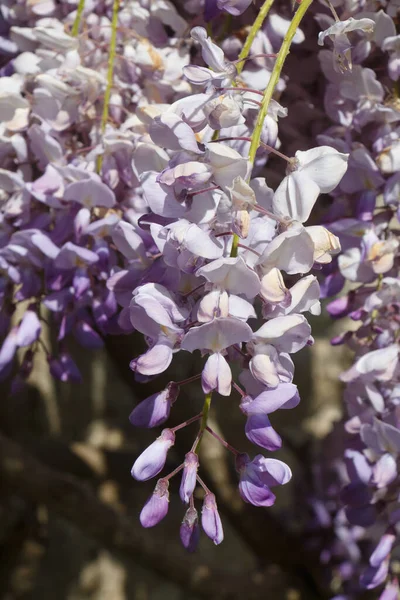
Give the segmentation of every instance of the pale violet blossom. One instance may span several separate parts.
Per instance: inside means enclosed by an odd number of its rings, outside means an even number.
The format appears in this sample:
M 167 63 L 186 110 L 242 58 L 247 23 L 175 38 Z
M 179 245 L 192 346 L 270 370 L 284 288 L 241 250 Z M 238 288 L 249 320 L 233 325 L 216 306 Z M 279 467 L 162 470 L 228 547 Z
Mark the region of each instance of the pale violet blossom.
M 319 45 L 323 45 L 326 37 L 330 37 L 333 42 L 334 48 L 333 54 L 334 58 L 334 68 L 340 72 L 344 72 L 352 69 L 351 49 L 352 45 L 347 35 L 349 33 L 356 30 L 362 31 L 368 34 L 372 34 L 374 29 L 375 23 L 372 19 L 365 18 L 361 19 L 355 19 L 352 17 L 343 21 L 337 21 L 327 29 L 319 33 L 318 40 Z
M 213 42 L 208 36 L 206 30 L 202 27 L 198 26 L 193 28 L 191 32 L 192 39 L 200 44 L 202 51 L 202 56 L 204 61 L 210 68 L 203 67 L 195 65 L 188 65 L 183 68 L 183 72 L 186 78 L 192 83 L 198 85 L 204 85 L 213 84 L 221 87 L 225 81 L 230 81 L 234 79 L 237 73 L 235 65 L 227 60 L 222 49 Z
M 275 192 L 272 205 L 273 211 L 276 215 L 302 222 L 307 221 L 317 198 L 320 193 L 328 193 L 335 189 L 346 172 L 349 154 L 341 153 L 335 149 L 328 146 L 323 146 L 304 151 L 297 151 L 291 164 L 288 168 L 288 173 Z
M 392 80 L 397 81 L 400 75 L 400 37 L 398 34 L 397 36 L 387 37 L 382 44 L 382 50 L 389 52 L 389 62 L 388 67 L 389 75 Z

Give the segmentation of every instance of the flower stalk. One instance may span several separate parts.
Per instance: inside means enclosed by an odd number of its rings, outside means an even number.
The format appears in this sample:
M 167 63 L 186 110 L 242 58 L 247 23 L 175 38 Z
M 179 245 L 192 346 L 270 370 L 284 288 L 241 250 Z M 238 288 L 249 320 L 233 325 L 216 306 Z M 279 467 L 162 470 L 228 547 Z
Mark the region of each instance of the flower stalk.
M 110 51 L 109 55 L 107 77 L 107 83 L 104 98 L 103 109 L 100 128 L 101 134 L 103 134 L 105 130 L 109 113 L 109 106 L 113 81 L 114 64 L 115 60 L 116 52 L 117 28 L 118 24 L 118 15 L 120 3 L 120 0 L 114 0 L 113 4 L 113 8 L 111 28 Z M 98 156 L 97 161 L 97 172 L 100 173 L 102 168 L 103 158 L 103 154 Z
M 269 105 L 278 82 L 286 59 L 289 53 L 291 44 L 301 21 L 313 0 L 303 0 L 295 14 L 290 24 L 280 49 L 270 78 L 267 87 L 266 87 L 254 130 L 252 135 L 248 159 L 252 168 L 254 164 L 256 153 L 260 145 L 262 128 L 268 111 Z M 233 238 L 230 256 L 233 258 L 237 257 L 239 244 L 239 237 L 236 233 Z
M 261 28 L 273 4 L 274 0 L 266 0 L 261 8 L 259 13 L 252 26 L 249 32 L 243 47 L 239 55 L 238 60 L 237 71 L 239 75 L 242 71 L 246 60 L 249 54 L 251 47 L 256 36 L 258 32 Z
M 78 36 L 80 24 L 81 22 L 85 4 L 85 0 L 79 0 L 79 2 L 75 19 L 72 27 L 71 34 L 74 37 Z
M 198 435 L 194 450 L 193 451 L 197 453 L 204 433 L 207 427 L 208 418 L 212 399 L 212 392 L 205 395 L 202 413 L 202 418 Z

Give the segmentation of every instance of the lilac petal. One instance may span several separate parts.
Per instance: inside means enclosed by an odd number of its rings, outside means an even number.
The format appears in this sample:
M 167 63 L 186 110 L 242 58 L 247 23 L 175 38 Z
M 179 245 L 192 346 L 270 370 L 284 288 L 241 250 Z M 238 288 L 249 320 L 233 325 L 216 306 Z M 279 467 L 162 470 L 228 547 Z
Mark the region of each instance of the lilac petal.
M 245 179 L 247 174 L 248 164 L 247 159 L 243 158 L 237 151 L 230 147 L 223 144 L 213 144 L 209 143 L 207 146 L 207 157 L 213 169 L 213 177 L 216 184 L 222 187 L 231 187 L 234 180 L 238 175 L 244 179 Z
M 179 307 L 176 303 L 172 294 L 163 286 L 159 284 L 154 284 L 150 283 L 139 287 L 135 292 L 132 306 L 136 305 L 142 307 L 150 318 L 157 324 L 173 329 L 177 326 L 174 325 L 183 321 L 187 318 L 187 310 Z
M 146 313 L 145 309 L 140 306 L 136 305 L 136 298 L 131 300 L 129 311 L 129 316 L 131 324 L 136 330 L 144 334 L 148 339 L 155 340 L 159 339 L 160 333 L 160 324 L 156 322 Z M 148 310 L 150 309 L 149 305 L 149 301 L 146 306 Z
M 53 377 L 63 382 L 70 382 L 68 381 L 79 383 L 82 381 L 82 377 L 80 373 L 78 368 L 70 355 L 64 352 L 60 355 L 58 359 L 49 357 L 48 359 L 50 372 Z
M 387 584 L 387 585 L 382 593 L 379 598 L 379 600 L 398 600 L 399 596 L 399 586 L 397 580 L 395 580 L 392 582 Z
M 165 304 L 160 302 L 150 294 L 142 293 L 139 287 L 138 293 L 133 297 L 132 306 L 141 306 L 149 318 L 155 323 L 169 329 L 175 329 L 175 324 L 168 308 Z M 140 330 L 140 326 L 135 328 Z
M 186 150 L 198 154 L 203 153 L 199 149 L 195 134 L 190 126 L 183 121 L 177 114 L 171 112 L 162 114 L 154 119 L 150 125 L 149 130 L 149 134 L 155 144 L 162 148 L 166 148 L 172 150 Z
M 85 321 L 81 320 L 76 323 L 74 330 L 74 334 L 79 343 L 83 346 L 87 348 L 94 349 L 98 349 L 104 346 L 104 342 L 100 335 Z
M 375 567 L 370 565 L 364 572 L 360 578 L 360 582 L 361 586 L 367 589 L 373 589 L 383 583 L 386 578 L 388 574 L 389 564 L 389 560 L 385 560 Z
M 12 364 L 12 362 L 18 346 L 17 341 L 18 334 L 18 330 L 15 326 L 9 333 L 5 339 L 1 347 L 0 352 L 0 378 L 2 379 L 7 376 Z
M 253 298 L 260 292 L 260 282 L 258 277 L 255 272 L 246 265 L 242 257 L 234 258 L 221 258 L 213 261 L 197 270 L 196 276 L 204 276 L 208 281 L 233 294 L 240 294 L 249 299 Z
M 90 178 L 70 183 L 66 188 L 64 194 L 64 200 L 77 202 L 87 208 L 100 207 L 110 208 L 114 206 L 116 202 L 114 192 L 102 182 L 99 176 L 95 174 L 91 174 Z
M 266 344 L 272 344 L 278 351 L 282 352 L 295 353 L 304 347 L 307 343 L 311 333 L 311 327 L 303 315 L 295 314 L 272 319 L 266 323 L 253 334 L 256 340 Z
M 134 478 L 140 481 L 145 481 L 157 475 L 164 468 L 168 450 L 174 445 L 175 439 L 175 435 L 171 429 L 164 429 L 159 437 L 145 450 L 140 455 L 136 460 L 132 468 L 131 473 Z
M 341 380 L 347 382 L 362 376 L 364 380 L 374 381 L 375 379 L 379 381 L 389 381 L 393 376 L 394 371 L 399 361 L 399 348 L 397 344 L 392 344 L 384 348 L 371 351 L 360 357 L 352 368 L 342 374 Z
M 295 155 L 299 162 L 301 171 L 306 173 L 318 186 L 322 193 L 329 193 L 336 187 L 343 177 L 347 169 L 349 154 L 340 153 L 335 149 L 329 146 L 321 146 L 305 151 L 297 151 Z
M 170 409 L 172 405 L 178 397 L 180 389 L 178 385 L 173 382 L 168 384 L 165 390 L 152 395 L 138 404 L 130 414 L 129 419 L 132 424 L 138 427 L 144 427 L 149 428 L 161 425 L 169 417 Z
M 179 224 L 171 230 L 177 232 L 178 237 L 176 238 L 178 242 L 183 243 L 187 250 L 196 256 L 199 256 L 208 259 L 217 259 L 222 256 L 224 248 L 220 240 L 211 235 L 207 232 L 203 230 L 196 224 L 187 222 L 187 224 L 185 224 L 182 219 Z
M 173 357 L 173 353 L 171 345 L 164 343 L 157 343 L 157 344 L 147 351 L 147 352 L 136 359 L 132 360 L 130 364 L 130 368 L 135 371 L 144 375 L 155 375 L 163 372 L 167 369 L 171 362 Z
M 210 180 L 212 173 L 210 166 L 206 164 L 193 161 L 189 161 L 184 163 L 164 169 L 157 177 L 157 182 L 169 186 L 177 186 L 178 189 L 189 189 L 205 187 L 205 184 Z M 196 197 L 196 203 L 200 202 Z
M 49 294 L 44 298 L 43 303 L 50 311 L 55 312 L 64 312 L 71 301 L 73 297 L 71 290 L 67 288 L 68 289 L 64 289 Z
M 241 403 L 241 409 L 246 415 L 255 414 L 270 414 L 279 409 L 290 409 L 296 407 L 300 400 L 297 390 L 297 386 L 291 383 L 281 383 L 275 390 L 267 390 L 258 395 L 254 400 Z
M 185 65 L 182 70 L 183 74 L 188 81 L 195 85 L 203 85 L 209 82 L 213 77 L 213 72 L 208 68 L 195 65 Z
M 252 462 L 253 466 L 258 470 L 259 477 L 266 485 L 270 486 L 283 485 L 290 481 L 292 474 L 289 466 L 280 460 L 267 458 L 261 455 L 257 455 Z
M 78 268 L 75 273 L 73 279 L 72 286 L 74 290 L 74 294 L 76 299 L 80 299 L 91 287 L 91 281 L 90 276 L 86 270 L 87 269 Z
M 276 361 L 274 360 L 274 354 L 277 355 L 276 349 L 274 353 L 268 353 L 256 354 L 250 361 L 249 368 L 253 377 L 263 385 L 272 388 L 276 388 L 279 384 L 280 380 L 277 368 Z M 273 346 L 269 346 L 270 349 Z
M 231 392 L 231 388 L 232 374 L 229 365 L 223 355 L 219 353 L 211 354 L 203 368 L 202 375 L 202 388 L 205 394 L 207 394 L 213 390 L 216 389 L 218 393 L 225 396 L 229 396 Z
M 210 493 L 206 493 L 203 503 L 202 512 L 202 527 L 208 537 L 217 545 L 223 541 L 224 537 L 221 519 L 220 519 L 214 494 Z
M 378 567 L 388 556 L 392 550 L 394 544 L 396 540 L 396 536 L 395 533 L 385 533 L 380 540 L 377 546 L 374 551 L 371 555 L 369 560 L 371 567 Z
M 373 481 L 378 489 L 383 488 L 387 486 L 394 481 L 397 476 L 397 464 L 395 459 L 390 453 L 384 453 L 379 459 L 376 463 L 373 468 Z
M 61 249 L 54 262 L 54 266 L 59 269 L 71 269 L 80 266 L 93 264 L 99 260 L 99 258 L 97 254 L 86 248 L 75 245 L 71 242 L 67 242 Z
M 202 51 L 202 56 L 205 63 L 214 71 L 223 71 L 227 65 L 223 50 L 218 45 L 214 43 L 208 35 L 206 30 L 204 27 L 196 26 L 191 31 L 191 37 L 201 45 Z
M 127 270 L 123 269 L 123 270 L 115 272 L 108 280 L 106 285 L 109 290 L 113 292 L 118 303 L 120 305 L 124 307 L 128 307 L 132 299 L 132 290 L 137 287 L 138 279 L 138 273 L 134 270 Z
M 242 454 L 237 456 L 236 461 L 236 468 L 240 474 L 239 488 L 239 492 L 243 500 L 256 506 L 270 506 L 274 504 L 275 500 L 275 496 L 268 486 L 261 481 L 259 477 L 258 471 L 250 460 L 247 454 Z
M 64 160 L 62 148 L 58 141 L 37 124 L 34 124 L 29 128 L 28 133 L 31 149 L 38 161 L 40 170 L 44 170 L 49 162 L 61 164 Z
M 253 443 L 263 448 L 273 451 L 279 449 L 282 445 L 282 439 L 272 426 L 267 415 L 259 414 L 255 414 L 248 417 L 245 427 L 245 433 L 248 439 Z
M 140 521 L 142 526 L 146 528 L 152 527 L 158 524 L 167 514 L 169 506 L 169 482 L 164 479 L 160 479 L 157 483 L 154 491 L 143 507 L 140 516 Z
M 113 241 L 119 251 L 129 260 L 133 260 L 137 259 L 142 260 L 146 260 L 146 250 L 143 242 L 143 238 L 137 233 L 132 225 L 126 221 L 121 220 L 113 230 L 112 235 Z
M 153 213 L 169 218 L 179 218 L 185 213 L 185 207 L 177 201 L 172 190 L 168 187 L 157 182 L 157 173 L 149 172 L 143 172 L 141 179 L 144 197 Z
M 277 269 L 282 270 L 289 274 L 307 273 L 311 269 L 314 262 L 314 245 L 312 240 L 303 226 L 299 224 L 293 224 L 288 229 L 277 236 L 269 243 L 257 263 L 262 264 L 265 270 L 276 267 Z
M 202 298 L 198 306 L 197 315 L 197 320 L 202 323 L 205 323 L 211 321 L 216 317 L 229 317 L 229 302 L 230 298 L 227 292 L 217 288 L 212 290 L 204 296 Z
M 240 479 L 239 488 L 239 492 L 243 500 L 256 506 L 263 506 L 268 507 L 273 505 L 276 499 L 276 497 L 268 486 L 264 485 L 257 479 L 253 479 L 249 477 L 245 477 Z
M 74 229 L 77 240 L 79 240 L 86 231 L 90 223 L 91 215 L 89 209 L 84 207 L 79 210 L 74 220 Z
M 347 470 L 349 476 L 352 481 L 356 481 L 358 480 L 366 484 L 371 480 L 372 470 L 366 458 L 361 452 L 349 449 L 345 450 L 345 462 Z
M 200 535 L 200 531 L 198 523 L 198 514 L 196 508 L 189 507 L 186 512 L 180 528 L 180 538 L 183 545 L 189 552 L 193 552 L 197 547 Z
M 252 330 L 248 325 L 233 318 L 217 318 L 210 322 L 200 326 L 191 328 L 182 340 L 181 348 L 190 352 L 192 352 L 197 349 L 206 349 L 215 352 L 220 352 L 228 347 L 237 343 L 246 342 L 250 340 L 252 336 Z
M 46 235 L 40 232 L 37 232 L 32 236 L 31 241 L 43 254 L 49 258 L 54 259 L 56 258 L 60 250 Z
M 241 15 L 251 4 L 252 0 L 217 0 L 217 5 L 219 9 L 224 11 L 234 16 Z
M 196 486 L 196 480 L 199 463 L 198 455 L 193 452 L 188 452 L 185 457 L 184 466 L 179 493 L 182 501 L 188 504 L 193 493 Z
M 287 305 L 291 300 L 291 294 L 285 285 L 281 272 L 277 268 L 273 268 L 264 274 L 261 280 L 261 285 L 260 294 L 267 303 L 274 304 L 282 304 Z
M 29 346 L 39 338 L 41 331 L 41 324 L 37 315 L 34 311 L 28 309 L 25 313 L 19 326 L 17 336 L 17 343 L 18 347 L 22 347 Z
M 276 215 L 292 219 L 303 223 L 307 221 L 320 192 L 319 186 L 305 173 L 301 171 L 295 171 L 283 179 L 276 191 L 273 200 L 273 211 Z

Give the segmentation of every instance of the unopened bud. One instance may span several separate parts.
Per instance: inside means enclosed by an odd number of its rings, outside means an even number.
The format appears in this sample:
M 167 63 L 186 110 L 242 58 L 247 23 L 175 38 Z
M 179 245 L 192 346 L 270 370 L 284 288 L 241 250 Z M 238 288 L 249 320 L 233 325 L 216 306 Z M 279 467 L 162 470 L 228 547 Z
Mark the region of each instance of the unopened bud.
M 208 537 L 213 540 L 214 544 L 218 545 L 222 542 L 224 537 L 222 523 L 218 512 L 215 495 L 211 493 L 206 493 L 203 503 L 202 512 L 202 527 Z
M 196 486 L 196 479 L 199 462 L 197 454 L 194 452 L 188 452 L 185 457 L 184 468 L 182 476 L 181 484 L 180 489 L 180 496 L 183 502 L 188 503 L 193 493 Z
M 146 528 L 152 527 L 158 524 L 167 514 L 169 505 L 169 482 L 165 479 L 159 479 L 153 493 L 145 503 L 140 514 L 140 521 L 142 526 Z
M 197 547 L 200 535 L 200 531 L 198 523 L 198 514 L 196 508 L 190 507 L 186 512 L 180 528 L 180 538 L 183 545 L 189 552 L 193 552 Z

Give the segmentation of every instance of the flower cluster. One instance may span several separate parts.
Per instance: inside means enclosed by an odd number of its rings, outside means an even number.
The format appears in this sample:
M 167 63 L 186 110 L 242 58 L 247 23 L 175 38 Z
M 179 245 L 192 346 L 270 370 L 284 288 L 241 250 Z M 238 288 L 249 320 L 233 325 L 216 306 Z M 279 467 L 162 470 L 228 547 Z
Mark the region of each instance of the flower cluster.
M 202 412 L 175 428 L 168 428 L 136 459 L 131 475 L 143 481 L 161 473 L 178 429 L 198 420 L 200 428 L 181 466 L 159 480 L 139 519 L 145 527 L 156 525 L 167 513 L 169 478 L 182 470 L 181 499 L 188 506 L 181 528 L 182 544 L 192 550 L 198 538 L 198 520 L 193 493 L 198 482 L 204 489 L 202 529 L 217 544 L 224 536 L 215 497 L 199 476 L 198 448 L 205 434 L 217 435 L 208 425 L 208 412 L 214 391 L 228 397 L 234 388 L 240 397 L 239 408 L 246 417 L 245 434 L 257 446 L 271 452 L 281 447 L 282 441 L 270 422 L 270 415 L 279 408 L 290 409 L 299 403 L 291 355 L 313 341 L 305 313 L 319 314 L 319 284 L 310 269 L 330 263 L 340 248 L 338 238 L 323 227 L 305 224 L 320 193 L 331 193 L 346 173 L 348 154 L 328 144 L 295 153 L 291 158 L 279 153 L 278 120 L 288 113 L 271 95 L 286 86 L 279 73 L 292 40 L 297 44 L 305 38 L 297 25 L 273 13 L 266 28 L 249 31 L 255 43 L 240 57 L 233 36 L 221 48 L 202 26 L 191 27 L 167 0 L 104 3 L 100 8 L 88 0 L 72 11 L 69 3 L 38 2 L 19 10 L 11 2 L 3 13 L 2 53 L 9 57 L 3 64 L 0 89 L 2 220 L 0 258 L 2 299 L 0 377 L 12 375 L 17 349 L 25 348 L 19 373 L 12 381 L 17 390 L 31 372 L 36 352 L 45 348 L 52 376 L 64 381 L 80 380 L 79 370 L 67 348 L 70 335 L 87 348 L 99 348 L 107 335 L 135 330 L 142 333 L 149 349 L 129 364 L 143 381 L 164 372 L 178 353 L 186 361 L 189 353 L 199 351 L 205 359 L 199 378 L 205 398 Z M 258 454 L 253 459 L 220 440 L 235 456 L 242 499 L 258 506 L 271 506 L 276 498 L 271 488 L 288 482 L 292 473 L 284 462 Z M 174 382 L 133 409 L 130 419 L 135 426 L 154 427 L 165 422 L 184 382 Z M 287 162 L 287 173 L 274 193 L 263 177 L 254 177 L 252 170 L 264 166 L 271 151 Z M 229 1 L 207 4 L 206 20 L 227 13 L 238 16 L 250 3 Z M 41 340 L 43 308 L 50 312 L 59 350 L 51 355 Z M 13 317 L 17 303 L 26 307 L 19 322 Z M 304 4 L 296 18 L 307 10 Z
M 362 12 L 356 7 L 351 18 L 336 22 L 319 35 L 320 45 L 330 36 L 334 50 L 322 50 L 320 54 L 321 68 L 327 80 L 325 108 L 333 124 L 319 139 L 320 143 L 329 143 L 340 151 L 349 153 L 348 169 L 335 192 L 335 199 L 326 217 L 329 229 L 340 238 L 343 253 L 323 270 L 322 291 L 325 296 L 332 296 L 344 289 L 343 293 L 328 304 L 327 309 L 333 318 L 349 318 L 347 330 L 332 340 L 333 345 L 347 344 L 354 353 L 354 364 L 340 377 L 346 385 L 344 396 L 348 417 L 345 425 L 348 447 L 343 453 L 339 479 L 343 485 L 340 495 L 340 502 L 328 519 L 336 534 L 336 541 L 329 554 L 341 557 L 340 577 L 345 595 L 339 598 L 358 598 L 362 588 L 372 589 L 387 583 L 379 598 L 386 600 L 398 598 L 399 590 L 394 571 L 388 579 L 391 568 L 391 554 L 397 543 L 396 526 L 399 520 L 397 459 L 400 449 L 398 404 L 400 379 L 399 358 L 399 312 L 398 308 L 399 268 L 398 214 L 399 192 L 398 181 L 399 147 L 397 123 L 400 119 L 397 92 L 387 93 L 400 76 L 396 62 L 396 27 L 393 18 L 393 5 L 374 13 L 367 5 Z M 373 66 L 375 59 L 386 68 L 377 70 L 363 66 L 363 62 Z M 317 17 L 321 24 L 330 18 L 322 14 Z M 352 46 L 347 35 L 350 31 L 354 37 Z M 337 3 L 336 10 L 343 9 L 347 16 L 346 8 Z
M 370 2 L 320 4 L 313 15 L 319 26 L 319 67 L 326 80 L 324 110 L 332 125 L 315 139 L 286 157 L 279 135 L 289 109 L 278 95 L 288 86 L 283 67 L 291 46 L 306 41 L 300 24 L 312 0 L 299 1 L 291 21 L 265 2 L 243 45 L 243 24 L 250 0 L 189 0 L 182 9 L 167 0 L 103 0 L 13 2 L 7 0 L 0 12 L 0 291 L 0 380 L 11 377 L 13 392 L 21 388 L 33 369 L 36 352 L 46 352 L 51 375 L 62 381 L 80 381 L 80 371 L 69 350 L 71 336 L 86 348 L 99 349 L 108 335 L 142 333 L 147 349 L 129 363 L 139 381 L 145 382 L 166 371 L 173 361 L 188 362 L 195 351 L 202 357 L 201 371 L 186 381 L 174 381 L 136 406 L 129 417 L 134 426 L 152 428 L 165 424 L 184 384 L 196 381 L 204 394 L 203 409 L 183 423 L 165 429 L 134 463 L 131 476 L 142 482 L 160 476 L 179 430 L 196 422 L 198 429 L 181 465 L 160 478 L 139 517 L 143 527 L 155 526 L 168 514 L 170 478 L 181 473 L 180 498 L 186 506 L 180 532 L 183 547 L 194 551 L 199 538 L 199 518 L 195 503 L 197 485 L 204 489 L 200 526 L 216 545 L 224 539 L 215 496 L 200 476 L 199 446 L 211 434 L 234 456 L 240 496 L 248 503 L 269 508 L 275 501 L 274 488 L 290 481 L 291 469 L 283 462 L 260 453 L 251 458 L 220 437 L 209 425 L 209 409 L 218 396 L 236 395 L 247 438 L 265 453 L 280 449 L 283 441 L 271 422 L 275 410 L 295 408 L 299 402 L 291 355 L 314 342 L 307 316 L 321 313 L 320 298 L 343 293 L 327 306 L 333 318 L 348 317 L 359 325 L 332 340 L 335 345 L 346 343 L 355 352 L 355 364 L 342 375 L 349 418 L 344 426 L 351 440 L 339 468 L 344 509 L 318 506 L 319 521 L 329 520 L 337 534 L 331 556 L 342 553 L 342 599 L 357 597 L 360 586 L 369 589 L 388 582 L 380 600 L 397 599 L 399 588 L 392 572 L 388 581 L 399 516 L 397 458 L 400 451 L 399 390 L 399 322 L 400 108 L 397 90 L 400 68 L 396 0 L 385 1 L 377 12 Z M 274 190 L 262 174 L 272 155 L 287 168 Z M 333 197 L 322 226 L 309 219 L 321 193 Z M 47 318 L 58 342 L 50 353 L 42 339 L 42 326 Z
M 41 332 L 45 309 L 50 312 L 52 329 L 56 334 L 58 350 L 53 355 L 46 349 L 51 374 L 62 381 L 79 381 L 81 376 L 67 346 L 71 335 L 86 348 L 98 348 L 104 344 L 104 336 L 121 332 L 118 322 L 118 297 L 107 283 L 121 261 L 124 249 L 128 252 L 127 261 L 134 265 L 139 278 L 151 259 L 140 253 L 147 241 L 146 234 L 136 234 L 134 225 L 145 203 L 140 192 L 140 177 L 143 163 L 149 164 L 146 130 L 135 113 L 138 104 L 170 99 L 178 93 L 188 93 L 190 86 L 181 77 L 182 66 L 189 60 L 189 52 L 180 48 L 179 37 L 187 25 L 170 3 L 153 1 L 151 11 L 139 2 L 128 3 L 118 12 L 118 31 L 113 25 L 113 11 L 110 3 L 100 7 L 88 0 L 85 4 L 85 29 L 78 36 L 79 16 L 70 3 L 41 2 L 29 3 L 24 7 L 12 2 L 2 6 L 2 33 L 0 48 L 4 58 L 0 81 L 0 155 L 1 241 L 0 255 L 1 307 L 0 334 L 5 339 L 0 351 L 0 379 L 11 375 L 17 348 L 26 348 L 19 373 L 12 383 L 17 390 L 32 370 L 35 353 L 43 347 Z M 13 315 L 19 304 L 27 309 L 18 323 Z M 114 44 L 115 56 L 108 56 L 110 43 Z M 137 241 L 137 250 L 132 247 L 134 236 Z
M 202 413 L 171 429 L 166 429 L 137 459 L 132 468 L 132 477 L 143 481 L 157 476 L 164 467 L 168 451 L 174 444 L 176 431 L 198 420 L 200 424 L 198 433 L 182 464 L 171 473 L 159 479 L 153 493 L 143 508 L 140 518 L 145 527 L 152 527 L 167 515 L 169 479 L 182 470 L 180 497 L 188 506 L 181 529 L 181 540 L 185 547 L 193 549 L 198 538 L 198 518 L 193 495 L 198 483 L 205 492 L 201 519 L 203 530 L 217 545 L 224 537 L 214 495 L 199 476 L 198 448 L 205 434 L 214 435 L 234 456 L 239 478 L 239 492 L 244 500 L 258 506 L 271 506 L 276 499 L 272 487 L 288 483 L 292 472 L 284 462 L 258 454 L 253 460 L 220 438 L 206 423 L 213 392 L 230 397 L 233 387 L 241 398 L 239 406 L 246 418 L 245 433 L 249 440 L 264 450 L 276 451 L 283 442 L 271 423 L 269 415 L 281 408 L 293 408 L 300 402 L 296 387 L 292 382 L 294 367 L 290 356 L 312 342 L 311 330 L 304 313 L 320 314 L 319 284 L 311 269 L 329 263 L 340 248 L 337 237 L 321 226 L 304 226 L 320 193 L 331 193 L 346 172 L 348 155 L 328 145 L 297 152 L 293 158 L 278 154 L 288 163 L 286 175 L 274 193 L 263 177 L 252 177 L 255 132 L 265 126 L 258 116 L 265 106 L 265 95 L 244 87 L 234 62 L 230 61 L 202 27 L 195 27 L 190 35 L 199 48 L 206 66 L 191 64 L 183 68 L 185 78 L 203 90 L 169 105 L 141 106 L 137 114 L 146 126 L 150 140 L 149 155 L 158 154 L 150 163 L 158 166 L 141 174 L 142 193 L 149 209 L 137 222 L 150 236 L 146 258 L 152 252 L 157 258 L 124 303 L 119 322 L 127 331 L 134 329 L 144 334 L 149 349 L 131 362 L 131 369 L 144 378 L 166 371 L 175 355 L 198 350 L 206 358 L 199 378 L 205 398 Z M 166 389 L 146 399 L 133 410 L 130 419 L 135 426 L 155 427 L 165 422 L 184 382 L 170 382 Z M 131 267 L 111 277 L 112 288 L 116 293 L 121 281 L 134 279 Z M 286 114 L 285 110 L 274 101 L 271 105 L 271 118 Z M 262 140 L 263 147 L 274 153 L 274 148 Z M 233 364 L 238 375 L 235 382 L 232 375 Z M 160 162 L 160 145 L 164 153 Z M 260 327 L 256 319 L 265 321 Z

